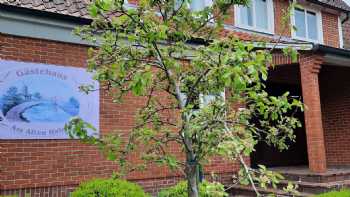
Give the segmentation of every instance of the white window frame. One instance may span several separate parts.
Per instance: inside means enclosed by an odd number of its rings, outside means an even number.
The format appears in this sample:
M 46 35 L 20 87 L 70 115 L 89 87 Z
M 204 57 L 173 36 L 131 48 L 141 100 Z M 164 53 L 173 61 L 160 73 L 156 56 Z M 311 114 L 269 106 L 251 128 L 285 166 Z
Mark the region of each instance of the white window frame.
M 218 97 L 222 97 L 222 98 L 225 103 L 226 98 L 225 100 L 225 91 L 222 92 L 218 95 L 217 96 L 213 95 L 206 95 L 200 94 L 199 98 L 200 100 L 200 108 L 202 108 L 208 105 L 212 102 Z
M 266 0 L 267 4 L 267 19 L 268 27 L 267 29 L 259 28 L 256 25 L 256 19 L 255 14 L 256 16 L 255 5 L 255 0 L 251 0 L 250 2 L 253 10 L 252 17 L 253 22 L 253 26 L 251 26 L 240 23 L 241 19 L 240 9 L 241 11 L 241 6 L 235 5 L 235 12 L 234 10 L 235 16 L 235 23 L 236 27 L 248 30 L 250 30 L 258 32 L 270 34 L 274 34 L 274 9 L 273 0 Z
M 213 0 L 198 0 L 197 1 L 201 1 L 202 2 L 202 6 L 204 6 L 199 9 L 199 10 L 203 10 L 204 8 L 209 7 L 213 5 Z M 194 8 L 190 7 L 191 10 Z M 196 0 L 190 0 L 192 1 L 196 1 Z
M 225 103 L 226 97 L 225 99 L 226 95 L 225 97 L 225 91 L 223 91 L 218 95 L 217 96 L 211 95 L 205 95 L 201 93 L 199 95 L 199 108 L 202 108 L 206 106 L 216 99 L 216 97 L 222 97 Z M 180 96 L 182 101 L 185 102 L 186 102 L 187 99 L 187 95 L 185 93 L 181 93 Z
M 188 8 L 189 9 L 193 10 L 192 6 L 191 8 L 191 3 L 194 1 L 200 1 L 202 5 L 202 7 L 195 11 L 200 11 L 204 9 L 205 7 L 209 7 L 213 5 L 213 0 L 191 0 L 191 2 L 188 2 L 183 5 L 186 5 Z M 176 7 L 176 4 L 175 5 Z
M 338 22 L 339 38 L 339 46 L 340 48 L 344 48 L 344 40 L 342 21 L 340 15 L 338 18 Z
M 317 33 L 318 39 L 316 40 L 305 37 L 300 37 L 296 35 L 296 30 L 295 32 L 294 28 L 291 28 L 292 34 L 292 38 L 297 40 L 306 41 L 310 42 L 323 44 L 324 41 L 323 36 L 323 28 L 322 15 L 320 11 L 320 10 L 311 9 L 311 8 L 302 6 L 304 7 L 298 8 L 304 10 L 305 16 L 305 21 L 304 21 L 306 29 L 306 36 L 308 36 L 308 31 L 307 16 L 307 12 L 312 12 L 316 14 L 317 26 Z M 295 18 L 295 8 L 293 8 L 291 16 L 291 20 L 293 27 L 296 27 Z

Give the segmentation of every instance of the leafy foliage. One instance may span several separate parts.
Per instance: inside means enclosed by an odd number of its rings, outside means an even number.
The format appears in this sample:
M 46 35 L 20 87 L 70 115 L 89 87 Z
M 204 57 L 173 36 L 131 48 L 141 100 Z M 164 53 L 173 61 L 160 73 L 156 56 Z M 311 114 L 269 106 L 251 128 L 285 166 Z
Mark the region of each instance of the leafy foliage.
M 114 179 L 109 179 L 105 180 L 101 179 L 95 179 L 81 184 L 71 195 L 73 197 L 102 197 L 100 196 L 107 197 L 124 197 L 128 196 L 137 197 L 149 197 L 149 195 L 145 194 L 141 187 L 133 183 L 124 180 Z
M 238 178 L 241 184 L 246 185 L 252 184 L 250 183 L 249 176 L 245 173 L 250 173 L 250 177 L 254 182 L 258 183 L 257 186 L 261 188 L 266 188 L 270 186 L 275 189 L 277 189 L 279 184 L 282 182 L 280 181 L 285 179 L 282 175 L 276 172 L 268 170 L 265 166 L 259 164 L 257 169 L 245 170 L 244 168 L 240 169 Z M 298 196 L 300 193 L 296 190 L 298 189 L 298 185 L 292 184 L 290 181 L 286 186 L 282 188 L 283 191 L 294 196 Z
M 346 189 L 343 189 L 339 191 L 333 191 L 326 193 L 315 196 L 316 197 L 349 197 L 350 195 L 350 190 Z
M 91 49 L 88 69 L 94 72 L 94 78 L 101 83 L 103 89 L 112 95 L 115 102 L 123 102 L 125 96 L 131 94 L 145 100 L 144 106 L 137 115 L 135 127 L 131 133 L 107 136 L 99 139 L 87 135 L 87 130 L 92 126 L 81 120 L 75 119 L 65 128 L 70 135 L 99 146 L 111 160 L 118 160 L 120 165 L 126 172 L 138 169 L 144 169 L 151 163 L 165 165 L 174 170 L 182 170 L 186 176 L 189 197 L 198 197 L 198 166 L 207 164 L 211 156 L 220 155 L 227 159 L 240 162 L 245 172 L 240 174 L 246 178 L 250 184 L 264 186 L 275 183 L 280 177 L 267 173 L 272 180 L 267 182 L 264 176 L 255 176 L 256 172 L 246 165 L 244 158 L 251 154 L 256 143 L 260 140 L 281 150 L 288 149 L 286 142 L 296 140 L 292 130 L 300 126 L 300 122 L 294 117 L 292 111 L 303 109 L 302 103 L 290 97 L 288 93 L 278 96 L 270 96 L 265 90 L 265 82 L 268 77 L 268 70 L 273 69 L 271 49 L 264 49 L 264 43 L 259 44 L 239 41 L 234 35 L 222 36 L 224 19 L 231 16 L 227 15 L 230 8 L 235 5 L 247 5 L 248 0 L 214 0 L 212 4 L 199 11 L 190 10 L 188 0 L 140 0 L 138 7 L 128 7 L 123 0 L 94 0 L 90 6 L 90 14 L 93 19 L 92 24 L 78 29 L 76 32 L 83 38 L 99 45 L 99 49 Z M 128 163 L 128 155 L 136 152 L 144 163 L 137 165 Z M 179 146 L 185 157 L 182 159 L 167 147 Z M 85 86 L 80 89 L 87 92 L 93 91 L 94 87 Z M 284 54 L 292 53 L 295 60 L 297 53 L 283 49 Z
M 229 195 L 225 192 L 224 186 L 221 184 L 216 182 L 212 183 L 205 181 L 199 184 L 199 196 L 202 197 L 225 197 Z M 188 196 L 187 189 L 187 183 L 188 182 L 182 181 L 176 185 L 172 187 L 163 190 L 159 192 L 158 197 L 186 197 Z

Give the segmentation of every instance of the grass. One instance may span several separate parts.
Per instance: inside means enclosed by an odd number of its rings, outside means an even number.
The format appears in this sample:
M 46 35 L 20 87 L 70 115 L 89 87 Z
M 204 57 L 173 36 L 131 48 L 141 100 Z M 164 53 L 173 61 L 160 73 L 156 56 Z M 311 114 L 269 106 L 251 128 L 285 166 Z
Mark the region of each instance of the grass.
M 339 191 L 334 191 L 322 194 L 315 196 L 316 197 L 350 197 L 350 189 L 343 189 Z

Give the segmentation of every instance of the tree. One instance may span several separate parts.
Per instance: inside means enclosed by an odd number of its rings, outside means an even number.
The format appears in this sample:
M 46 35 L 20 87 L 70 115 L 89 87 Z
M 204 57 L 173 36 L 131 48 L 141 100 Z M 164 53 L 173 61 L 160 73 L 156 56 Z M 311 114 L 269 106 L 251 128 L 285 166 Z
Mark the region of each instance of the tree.
M 41 100 L 42 98 L 41 94 L 39 92 L 35 92 L 33 96 L 34 99 L 37 100 Z
M 13 107 L 24 102 L 23 98 L 22 98 L 20 93 L 18 92 L 18 88 L 16 87 L 10 87 L 2 97 L 2 111 L 4 115 Z
M 125 5 L 123 0 L 96 0 L 91 3 L 89 9 L 93 22 L 89 25 L 79 28 L 76 32 L 83 38 L 99 45 L 98 49 L 91 49 L 88 69 L 94 72 L 94 78 L 101 83 L 101 87 L 113 95 L 116 102 L 122 102 L 125 95 L 130 93 L 145 100 L 145 105 L 139 112 L 136 125 L 128 137 L 128 141 L 124 143 L 125 136 L 114 134 L 97 138 L 88 136 L 87 132 L 93 126 L 78 118 L 73 119 L 65 128 L 71 137 L 77 137 L 87 142 L 98 145 L 110 159 L 118 159 L 121 167 L 131 170 L 144 168 L 144 165 L 134 166 L 127 165 L 127 154 L 137 151 L 146 164 L 152 163 L 165 164 L 172 169 L 184 171 L 188 185 L 188 193 L 190 197 L 198 197 L 199 165 L 205 165 L 211 156 L 218 155 L 241 163 L 240 179 L 242 183 L 258 184 L 263 187 L 269 184 L 275 185 L 280 176 L 270 172 L 262 166 L 259 170 L 251 169 L 245 162 L 244 158 L 249 156 L 258 140 L 262 140 L 271 145 L 283 150 L 287 148 L 286 141 L 294 139 L 293 129 L 301 125 L 299 121 L 288 111 L 303 108 L 300 101 L 289 98 L 288 93 L 276 97 L 267 95 L 264 83 L 268 76 L 268 69 L 272 67 L 272 59 L 271 50 L 264 49 L 264 43 L 259 44 L 243 42 L 233 36 L 222 36 L 224 19 L 228 16 L 229 9 L 235 5 L 247 5 L 248 0 L 217 0 L 200 11 L 191 11 L 188 0 L 141 0 L 136 8 Z M 166 148 L 175 144 L 180 147 L 185 157 L 182 161 Z M 90 86 L 85 86 L 81 89 L 88 93 L 94 89 Z M 206 106 L 201 102 L 207 96 Z
M 70 97 L 69 99 L 69 103 L 72 107 L 77 108 L 79 108 L 80 105 L 78 100 L 73 97 Z

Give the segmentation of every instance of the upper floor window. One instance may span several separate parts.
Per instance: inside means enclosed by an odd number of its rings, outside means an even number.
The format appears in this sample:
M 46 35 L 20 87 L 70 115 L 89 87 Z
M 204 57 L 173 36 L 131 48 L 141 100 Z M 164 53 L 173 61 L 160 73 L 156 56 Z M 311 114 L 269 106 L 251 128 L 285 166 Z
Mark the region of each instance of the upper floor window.
M 202 94 L 198 94 L 194 96 L 194 103 L 191 104 L 195 105 L 193 107 L 194 110 L 198 110 L 199 109 L 207 106 L 212 102 L 216 101 L 218 99 L 223 99 L 221 100 L 225 101 L 225 91 L 219 93 L 206 95 Z M 187 97 L 186 93 L 181 93 L 181 100 L 186 103 Z
M 322 42 L 323 38 L 322 29 L 322 21 L 321 17 L 320 12 L 308 9 L 295 8 L 294 13 L 292 18 L 293 26 L 296 28 L 293 32 L 293 37 L 297 39 L 315 42 Z
M 188 6 L 188 8 L 192 10 L 193 11 L 200 11 L 207 7 L 212 6 L 213 2 L 212 0 L 189 0 L 191 1 L 183 0 L 175 0 L 175 9 L 177 9 L 179 8 L 181 4 Z
M 273 5 L 273 1 L 271 0 L 252 0 L 248 6 L 237 6 L 235 10 L 236 15 L 235 20 L 236 18 L 236 24 L 238 27 L 267 33 L 273 33 L 274 29 L 274 20 Z
M 204 9 L 206 7 L 212 6 L 212 2 L 213 4 L 212 0 L 193 0 L 191 1 L 190 2 L 190 9 L 194 11 L 200 11 Z

